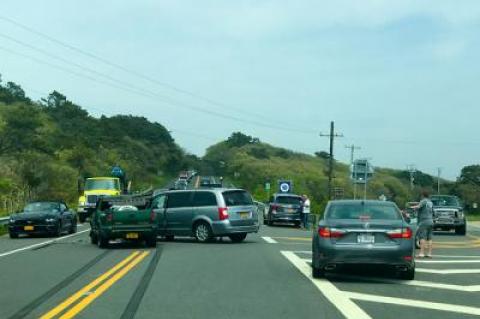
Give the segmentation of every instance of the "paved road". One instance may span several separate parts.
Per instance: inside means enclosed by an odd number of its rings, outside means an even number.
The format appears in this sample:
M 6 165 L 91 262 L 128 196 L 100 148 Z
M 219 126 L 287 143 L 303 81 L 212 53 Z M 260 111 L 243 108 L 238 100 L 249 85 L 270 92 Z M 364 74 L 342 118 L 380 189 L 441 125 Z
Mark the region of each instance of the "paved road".
M 392 279 L 391 274 L 374 271 L 352 271 L 329 275 L 325 280 L 313 280 L 310 275 L 310 232 L 289 227 L 275 227 L 262 227 L 261 233 L 249 236 L 243 244 L 234 244 L 227 240 L 201 245 L 190 239 L 183 239 L 172 242 L 159 241 L 158 249 L 147 249 L 142 246 L 116 244 L 110 250 L 101 250 L 89 243 L 87 232 L 53 241 L 48 238 L 22 238 L 14 241 L 6 237 L 0 237 L 0 318 L 151 318 L 323 318 L 398 318 L 402 317 L 469 318 L 480 317 L 480 229 L 472 230 L 467 238 L 449 234 L 437 234 L 437 255 L 432 261 L 416 263 L 419 270 L 415 281 L 409 282 Z M 79 231 L 88 230 L 88 226 L 82 226 Z

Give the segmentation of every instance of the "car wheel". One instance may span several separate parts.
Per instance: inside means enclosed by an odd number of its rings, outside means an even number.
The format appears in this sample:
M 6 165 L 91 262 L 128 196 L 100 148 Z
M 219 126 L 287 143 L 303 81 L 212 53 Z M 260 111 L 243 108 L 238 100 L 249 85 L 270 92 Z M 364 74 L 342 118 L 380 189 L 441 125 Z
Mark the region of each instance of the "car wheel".
M 296 222 L 295 221 L 294 226 L 298 228 L 299 226 L 300 228 L 301 224 L 300 222 Z
M 420 249 L 421 245 L 420 247 L 420 238 L 417 236 L 415 236 L 415 247 L 416 249 Z
M 156 247 L 157 243 L 157 237 L 154 235 L 152 236 L 148 238 L 147 238 L 145 242 L 146 242 L 147 247 Z
M 247 236 L 246 232 L 241 234 L 233 234 L 228 236 L 232 242 L 239 243 L 243 241 Z
M 194 230 L 194 235 L 196 239 L 200 242 L 206 242 L 212 239 L 212 232 L 210 227 L 207 223 L 203 222 L 200 222 L 195 225 Z
M 13 232 L 9 232 L 9 236 L 11 239 L 15 239 L 18 238 L 18 233 Z
M 407 270 L 408 271 L 402 272 L 400 274 L 400 278 L 404 280 L 414 280 L 415 274 L 415 267 L 412 267 Z
M 271 219 L 269 219 L 268 222 L 268 226 L 273 226 L 274 224 L 273 220 Z
M 72 221 L 72 222 L 71 226 L 69 230 L 69 234 L 73 234 L 77 232 L 77 225 L 76 221 Z
M 312 266 L 312 277 L 315 278 L 323 278 L 325 276 L 325 272 L 324 269 L 315 267 L 316 266 Z
M 80 223 L 84 223 L 86 220 L 86 216 L 84 214 L 80 214 L 79 216 L 78 214 L 78 218 Z
M 455 228 L 455 233 L 458 235 L 466 235 L 466 225 L 463 225 Z
M 109 242 L 108 238 L 103 237 L 105 236 L 99 235 L 97 240 L 97 244 L 99 248 L 107 248 L 109 244 Z
M 90 236 L 91 244 L 97 245 L 98 243 L 98 238 L 96 234 L 92 232 L 91 231 Z
M 174 241 L 174 235 L 166 235 L 165 238 L 166 241 Z
M 56 230 L 55 229 L 54 236 L 56 237 L 60 237 L 62 234 L 62 225 L 59 221 L 59 223 Z

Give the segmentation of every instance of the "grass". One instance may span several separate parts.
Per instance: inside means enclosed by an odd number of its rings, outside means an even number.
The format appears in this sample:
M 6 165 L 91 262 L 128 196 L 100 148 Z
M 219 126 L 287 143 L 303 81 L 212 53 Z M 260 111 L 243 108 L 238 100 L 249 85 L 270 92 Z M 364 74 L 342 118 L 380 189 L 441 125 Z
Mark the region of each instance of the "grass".
M 480 214 L 471 214 L 467 215 L 467 220 L 470 221 L 480 221 Z

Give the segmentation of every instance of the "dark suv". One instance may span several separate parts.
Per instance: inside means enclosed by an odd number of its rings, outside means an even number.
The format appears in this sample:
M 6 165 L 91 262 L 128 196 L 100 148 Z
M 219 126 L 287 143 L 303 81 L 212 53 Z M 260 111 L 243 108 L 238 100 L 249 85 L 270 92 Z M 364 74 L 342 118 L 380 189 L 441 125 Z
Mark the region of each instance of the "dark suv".
M 466 235 L 466 226 L 467 224 L 462 204 L 461 204 L 459 199 L 455 196 L 445 195 L 432 195 L 431 200 L 433 204 L 434 218 L 434 228 L 436 229 L 449 230 L 454 229 L 457 234 L 462 235 Z
M 274 194 L 270 199 L 268 210 L 266 216 L 264 213 L 264 223 L 272 226 L 275 222 L 279 222 L 294 223 L 296 227 L 300 226 L 301 220 L 301 215 L 303 200 L 301 196 L 292 194 Z

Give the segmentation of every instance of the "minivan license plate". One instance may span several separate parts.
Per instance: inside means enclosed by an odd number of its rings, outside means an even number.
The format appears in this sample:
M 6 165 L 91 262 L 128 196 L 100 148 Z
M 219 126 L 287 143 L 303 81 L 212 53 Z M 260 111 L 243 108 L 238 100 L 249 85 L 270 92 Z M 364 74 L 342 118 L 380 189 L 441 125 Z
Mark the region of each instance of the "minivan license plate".
M 241 212 L 240 214 L 240 218 L 242 219 L 246 219 L 250 218 L 250 212 Z
M 364 234 L 360 234 L 362 235 L 358 235 L 357 240 L 358 243 L 367 244 L 373 244 L 375 241 L 375 237 L 372 235 Z

